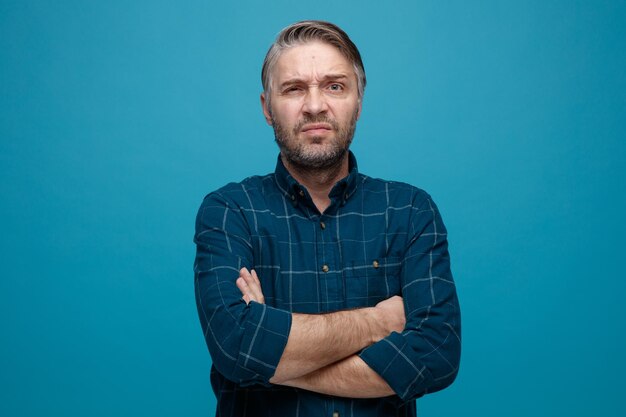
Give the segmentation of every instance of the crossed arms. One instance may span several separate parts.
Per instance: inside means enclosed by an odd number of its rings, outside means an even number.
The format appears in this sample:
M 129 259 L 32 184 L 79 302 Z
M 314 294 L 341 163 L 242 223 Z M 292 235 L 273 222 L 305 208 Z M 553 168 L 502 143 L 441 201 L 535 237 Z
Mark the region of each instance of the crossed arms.
M 403 301 L 401 297 L 395 296 L 378 304 L 374 307 L 314 315 L 293 313 L 289 337 L 273 377 L 269 379 L 271 383 L 301 388 L 330 395 L 358 398 L 382 397 L 395 394 L 390 386 L 360 358 L 355 354 L 364 348 L 383 339 L 393 331 L 400 332 L 404 329 L 405 321 Z M 246 303 L 254 302 L 265 304 L 260 281 L 255 271 L 242 268 L 236 283 Z
M 402 297 L 393 297 L 373 307 L 332 313 L 311 315 L 294 313 L 264 304 L 261 287 L 242 268 L 253 268 L 255 256 L 250 231 L 255 219 L 245 217 L 246 211 L 224 195 L 212 194 L 205 199 L 198 214 L 195 239 L 197 250 L 194 267 L 196 298 L 201 326 L 215 366 L 220 375 L 241 386 L 279 384 L 338 396 L 355 397 L 379 397 L 395 394 L 405 401 L 445 388 L 456 378 L 460 355 L 460 320 L 455 287 L 450 272 L 446 233 L 436 208 L 428 197 L 413 202 L 413 214 L 406 228 L 410 234 L 401 262 L 398 280 Z

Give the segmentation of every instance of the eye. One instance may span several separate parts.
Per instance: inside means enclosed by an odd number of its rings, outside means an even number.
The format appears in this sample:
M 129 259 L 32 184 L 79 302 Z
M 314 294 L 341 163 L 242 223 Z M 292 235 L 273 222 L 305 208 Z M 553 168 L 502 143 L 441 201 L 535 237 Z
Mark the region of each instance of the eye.
M 342 92 L 344 88 L 342 87 L 344 86 L 338 83 L 331 83 L 328 87 L 329 90 L 335 92 Z
M 284 89 L 286 90 L 282 91 L 286 94 L 291 94 L 299 92 L 303 89 L 299 86 L 293 85 L 295 86 L 290 86 Z

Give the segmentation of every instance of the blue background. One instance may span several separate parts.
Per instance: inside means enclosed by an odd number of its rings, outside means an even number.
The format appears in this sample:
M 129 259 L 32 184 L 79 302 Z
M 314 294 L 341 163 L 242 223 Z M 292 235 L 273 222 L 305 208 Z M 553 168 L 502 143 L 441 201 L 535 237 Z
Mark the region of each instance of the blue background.
M 353 148 L 363 173 L 412 183 L 429 191 L 438 202 L 449 229 L 454 271 L 463 308 L 464 344 L 461 372 L 453 387 L 418 401 L 421 416 L 622 416 L 626 364 L 624 246 L 626 202 L 626 3 L 622 1 L 522 1 L 290 2 L 44 1 L 1 0 L 0 7 L 0 321 L 0 414 L 4 416 L 205 416 L 213 413 L 214 400 L 209 383 L 210 359 L 198 324 L 193 295 L 193 225 L 197 208 L 206 193 L 230 181 L 273 170 L 277 150 L 259 107 L 260 67 L 267 48 L 280 28 L 303 18 L 329 19 L 346 29 L 362 52 L 369 82 Z

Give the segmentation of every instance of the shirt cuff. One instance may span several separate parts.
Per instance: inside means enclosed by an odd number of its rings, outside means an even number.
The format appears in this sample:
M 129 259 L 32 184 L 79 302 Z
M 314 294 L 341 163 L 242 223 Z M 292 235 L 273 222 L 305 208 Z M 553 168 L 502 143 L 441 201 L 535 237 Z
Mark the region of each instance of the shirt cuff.
M 285 348 L 291 328 L 292 316 L 290 312 L 271 307 L 252 301 L 248 305 L 249 311 L 249 319 L 244 322 L 244 330 L 243 341 L 238 358 L 237 366 L 256 374 L 259 382 L 269 385 L 269 380 L 275 373 L 278 364 Z
M 426 367 L 418 361 L 414 359 L 415 353 L 402 335 L 398 333 L 394 332 L 387 337 L 363 350 L 359 355 L 362 360 L 371 368 L 382 377 L 398 396 L 405 402 L 416 398 L 424 394 L 427 383 L 431 378 L 430 374 Z

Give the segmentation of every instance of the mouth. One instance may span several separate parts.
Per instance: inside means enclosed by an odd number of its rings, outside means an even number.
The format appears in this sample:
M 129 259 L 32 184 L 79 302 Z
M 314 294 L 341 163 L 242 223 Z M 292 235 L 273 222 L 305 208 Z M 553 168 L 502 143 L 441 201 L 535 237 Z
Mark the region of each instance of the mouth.
M 301 130 L 301 132 L 309 134 L 317 135 L 318 134 L 323 134 L 332 130 L 332 126 L 330 124 L 324 123 L 314 123 L 310 124 L 306 124 Z

